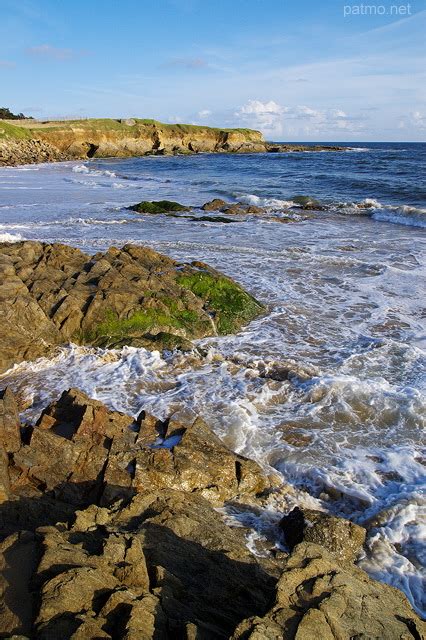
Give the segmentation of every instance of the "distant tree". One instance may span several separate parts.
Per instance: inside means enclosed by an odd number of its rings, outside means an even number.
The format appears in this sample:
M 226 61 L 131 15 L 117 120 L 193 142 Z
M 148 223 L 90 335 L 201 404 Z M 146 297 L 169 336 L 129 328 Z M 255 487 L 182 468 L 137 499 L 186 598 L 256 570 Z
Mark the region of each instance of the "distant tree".
M 26 116 L 22 113 L 15 114 L 10 111 L 10 109 L 4 107 L 0 107 L 0 119 L 8 119 L 12 120 L 21 119 L 34 119 L 30 116 Z

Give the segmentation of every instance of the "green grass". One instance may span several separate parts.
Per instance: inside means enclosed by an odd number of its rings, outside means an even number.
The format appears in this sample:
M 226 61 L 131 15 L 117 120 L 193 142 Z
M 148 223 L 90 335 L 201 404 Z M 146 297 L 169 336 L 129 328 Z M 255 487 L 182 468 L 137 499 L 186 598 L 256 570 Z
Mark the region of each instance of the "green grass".
M 136 123 L 130 126 L 116 119 L 100 118 L 89 118 L 91 119 L 56 121 L 52 121 L 52 126 L 47 127 L 38 127 L 36 121 L 31 128 L 32 131 L 42 130 L 47 135 L 49 131 L 70 130 L 73 128 L 78 127 L 93 131 L 100 130 L 105 131 L 128 132 L 131 130 L 138 130 L 150 127 L 156 127 L 169 132 L 185 133 L 198 132 L 226 132 L 224 133 L 237 132 L 242 133 L 248 136 L 258 137 L 259 132 L 248 128 L 226 128 L 210 127 L 202 125 L 184 124 L 177 124 L 163 123 L 157 120 L 149 119 L 132 118 Z
M 32 137 L 30 131 L 30 130 L 22 128 L 0 120 L 0 139 L 13 139 L 18 140 L 25 139 L 29 139 Z
M 177 281 L 181 286 L 190 290 L 197 296 L 202 298 L 206 303 L 210 311 L 214 313 L 215 321 L 217 329 L 220 334 L 232 333 L 239 329 L 242 324 L 251 320 L 261 312 L 262 305 L 235 283 L 226 277 L 213 275 L 209 273 L 201 271 L 197 273 L 179 276 Z

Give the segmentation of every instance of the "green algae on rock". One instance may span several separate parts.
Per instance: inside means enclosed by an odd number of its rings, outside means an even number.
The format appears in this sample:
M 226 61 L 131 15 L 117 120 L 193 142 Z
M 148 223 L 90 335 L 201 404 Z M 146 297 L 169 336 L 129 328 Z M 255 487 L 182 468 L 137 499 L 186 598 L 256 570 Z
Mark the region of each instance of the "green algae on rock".
M 155 349 L 190 348 L 190 340 L 236 331 L 263 311 L 263 307 L 237 284 L 219 272 L 202 263 L 182 264 L 149 248 L 129 244 L 120 249 L 111 247 L 105 252 L 90 256 L 79 250 L 66 245 L 25 241 L 0 244 L 0 372 L 23 360 L 30 360 L 47 354 L 56 346 L 71 341 L 80 344 L 104 347 L 120 347 L 126 345 Z
M 177 282 L 183 287 L 189 289 L 198 297 L 202 298 L 206 303 L 208 309 L 213 316 L 219 334 L 231 333 L 243 324 L 251 320 L 259 314 L 263 308 L 261 304 L 232 280 L 203 265 L 199 272 L 185 273 L 177 278 Z
M 157 214 L 163 214 L 171 212 L 181 212 L 190 211 L 190 208 L 180 204 L 180 203 L 173 201 L 164 200 L 160 201 L 143 201 L 134 205 L 130 206 L 129 209 L 134 211 L 138 213 Z

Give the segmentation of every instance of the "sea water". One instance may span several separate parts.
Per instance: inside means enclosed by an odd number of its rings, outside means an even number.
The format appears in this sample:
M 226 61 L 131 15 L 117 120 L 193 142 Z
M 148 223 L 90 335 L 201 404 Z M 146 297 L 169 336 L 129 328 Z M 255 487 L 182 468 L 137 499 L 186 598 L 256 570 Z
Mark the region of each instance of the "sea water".
M 33 421 L 47 403 L 73 385 L 115 409 L 136 415 L 143 408 L 162 418 L 183 405 L 200 414 L 231 448 L 277 470 L 294 488 L 295 500 L 351 519 L 369 528 L 366 549 L 358 563 L 373 576 L 403 589 L 419 613 L 425 610 L 422 600 L 425 559 L 425 458 L 423 444 L 425 417 L 425 308 L 426 144 L 365 143 L 342 152 L 154 157 L 71 162 L 0 169 L 0 242 L 24 239 L 65 242 L 91 253 L 128 242 L 148 245 L 181 261 L 202 260 L 230 275 L 268 306 L 266 313 L 235 335 L 197 341 L 198 351 L 188 354 L 151 352 L 127 347 L 119 351 L 66 346 L 49 359 L 20 364 L 1 377 L 0 385 L 11 384 L 27 402 L 22 418 Z M 229 224 L 136 214 L 126 208 L 140 200 L 171 199 L 195 207 L 214 197 L 269 207 L 277 219 L 290 209 L 294 222 L 286 224 L 260 216 Z M 244 516 L 259 536 L 292 505 L 276 500 L 265 515 Z M 321 203 L 322 211 L 306 213 L 296 206 L 299 195 L 311 196 Z M 286 381 L 278 373 L 283 364 L 294 372 Z

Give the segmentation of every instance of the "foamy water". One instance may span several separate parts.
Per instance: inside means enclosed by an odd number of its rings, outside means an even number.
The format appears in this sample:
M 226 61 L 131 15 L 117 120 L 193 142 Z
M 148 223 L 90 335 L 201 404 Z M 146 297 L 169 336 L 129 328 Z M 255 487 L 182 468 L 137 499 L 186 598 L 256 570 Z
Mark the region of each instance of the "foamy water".
M 269 307 L 267 313 L 234 336 L 201 340 L 193 354 L 167 354 L 131 348 L 109 351 L 71 346 L 60 349 L 54 358 L 18 365 L 0 381 L 14 386 L 27 401 L 23 419 L 34 420 L 46 404 L 70 386 L 76 386 L 115 409 L 137 415 L 142 408 L 163 417 L 183 404 L 203 416 L 230 447 L 280 472 L 295 487 L 291 498 L 276 497 L 265 513 L 227 516 L 250 523 L 257 535 L 271 535 L 272 525 L 296 501 L 349 517 L 368 528 L 368 541 L 360 565 L 374 576 L 402 588 L 420 613 L 424 608 L 422 601 L 425 530 L 425 454 L 421 444 L 425 418 L 424 285 L 424 232 L 420 224 L 426 205 L 418 175 L 420 154 L 411 163 L 413 151 L 390 148 L 373 150 L 368 146 L 342 154 L 230 156 L 206 156 L 69 163 L 0 170 L 0 238 L 9 242 L 18 237 L 67 242 L 91 252 L 127 242 L 143 243 L 181 260 L 202 259 L 238 280 Z M 135 215 L 125 207 L 143 199 L 172 199 L 196 206 L 213 197 L 237 198 L 278 211 L 301 212 L 292 197 L 309 195 L 323 203 L 324 211 L 309 213 L 309 219 L 286 225 L 257 218 L 230 225 Z M 278 374 L 284 365 L 294 371 L 286 381 Z

